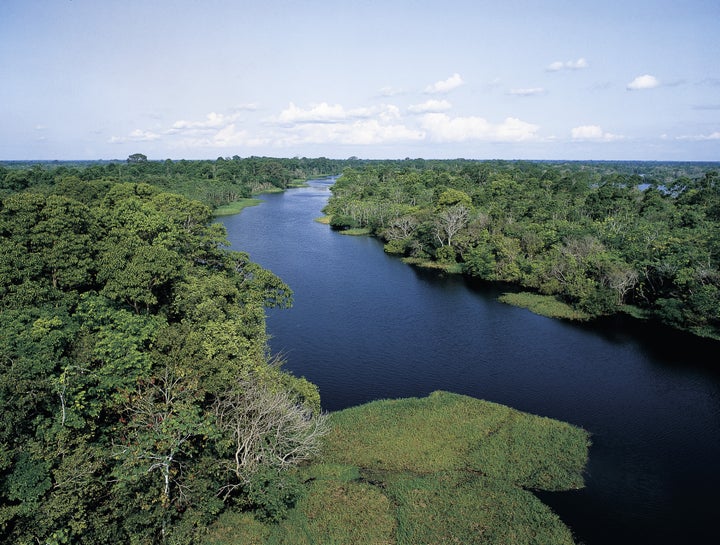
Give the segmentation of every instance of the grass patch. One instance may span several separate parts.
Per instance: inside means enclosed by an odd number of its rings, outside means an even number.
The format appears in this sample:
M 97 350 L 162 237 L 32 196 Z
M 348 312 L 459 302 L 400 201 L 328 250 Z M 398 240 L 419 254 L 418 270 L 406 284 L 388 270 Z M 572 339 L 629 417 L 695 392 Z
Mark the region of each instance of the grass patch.
M 428 476 L 396 475 L 388 484 L 387 493 L 398 506 L 397 515 L 398 523 L 397 542 L 405 544 L 427 543 L 490 544 L 534 544 L 573 545 L 572 534 L 551 511 L 530 492 L 493 479 L 472 477 L 458 473 L 447 473 Z
M 275 545 L 307 545 L 356 544 L 399 545 L 460 543 L 573 545 L 572 532 L 528 489 L 563 490 L 582 487 L 590 440 L 586 431 L 562 422 L 517 411 L 505 406 L 446 392 L 436 392 L 427 397 L 377 401 L 331 414 L 332 431 L 326 436 L 323 459 L 298 470 L 308 488 L 286 520 L 274 525 L 261 524 L 247 515 L 225 514 L 213 527 L 209 543 Z
M 580 321 L 585 321 L 592 318 L 589 314 L 579 311 L 549 295 L 543 295 L 527 292 L 520 292 L 516 293 L 505 293 L 497 299 L 504 303 L 527 309 L 536 314 L 552 318 L 556 318 Z
M 480 472 L 486 476 L 504 480 L 524 487 L 555 491 L 583 487 L 582 472 L 586 462 L 589 437 L 583 430 L 562 422 L 521 412 L 502 405 L 445 392 L 435 392 L 428 397 L 378 401 L 345 410 L 330 416 L 333 429 L 326 439 L 324 460 L 381 471 L 429 473 L 457 470 Z
M 225 216 L 238 214 L 244 209 L 251 206 L 255 206 L 263 202 L 259 199 L 253 198 L 245 198 L 216 208 L 213 212 L 214 216 Z
M 449 263 L 420 258 L 410 257 L 401 258 L 404 263 L 427 269 L 439 270 L 449 274 L 461 274 L 463 271 L 463 267 L 461 263 Z
M 366 236 L 371 234 L 371 229 L 367 228 L 348 228 L 350 229 L 338 230 L 337 232 L 344 235 L 353 236 Z
M 320 223 L 325 225 L 329 225 L 331 220 L 331 217 L 329 216 L 323 216 L 321 217 L 315 218 L 314 222 Z

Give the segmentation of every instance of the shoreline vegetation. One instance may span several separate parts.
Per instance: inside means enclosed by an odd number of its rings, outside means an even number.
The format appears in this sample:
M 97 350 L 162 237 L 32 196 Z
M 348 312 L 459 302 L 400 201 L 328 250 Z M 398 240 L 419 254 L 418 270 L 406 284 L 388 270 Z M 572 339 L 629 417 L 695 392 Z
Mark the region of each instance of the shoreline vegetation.
M 367 234 L 382 240 L 386 253 L 399 257 L 406 263 L 451 274 L 462 274 L 474 280 L 512 285 L 519 293 L 505 295 L 501 300 L 549 317 L 585 321 L 621 313 L 658 322 L 701 337 L 720 340 L 720 175 L 719 163 L 700 164 L 640 162 L 616 163 L 579 162 L 575 163 L 482 161 L 474 163 L 440 161 L 414 166 L 397 162 L 346 169 L 331 189 L 332 195 L 324 209 L 332 228 L 343 234 Z
M 226 512 L 210 530 L 208 545 L 272 544 L 313 545 L 363 543 L 410 545 L 422 543 L 546 544 L 575 544 L 573 533 L 532 491 L 576 490 L 584 486 L 583 476 L 591 441 L 588 432 L 564 422 L 528 414 L 498 404 L 438 390 L 427 397 L 375 401 L 329 414 L 330 431 L 325 437 L 321 458 L 297 470 L 295 477 L 306 485 L 302 494 L 280 522 L 268 524 L 249 513 Z
M 579 311 L 551 296 L 528 292 L 507 292 L 496 298 L 500 302 L 528 310 L 536 314 L 550 318 L 577 321 L 587 321 L 593 318 L 590 314 Z M 458 263 L 446 263 L 425 259 L 409 257 L 402 257 L 402 261 L 407 264 L 418 267 L 437 271 L 447 274 L 460 275 L 464 273 L 462 265 Z M 373 236 L 369 228 L 353 228 L 337 231 L 341 234 L 351 236 Z M 333 219 L 329 214 L 315 219 L 319 223 L 330 225 Z M 641 319 L 640 315 L 634 313 L 634 317 Z
M 218 206 L 213 209 L 213 216 L 218 217 L 229 216 L 238 214 L 248 207 L 256 206 L 262 203 L 261 199 L 256 198 L 257 195 L 275 193 L 281 193 L 286 190 L 282 188 L 272 187 L 274 188 L 266 188 L 252 193 L 251 198 L 242 198 L 235 200 L 223 205 Z M 295 179 L 287 185 L 286 189 L 307 187 L 308 185 L 308 179 Z

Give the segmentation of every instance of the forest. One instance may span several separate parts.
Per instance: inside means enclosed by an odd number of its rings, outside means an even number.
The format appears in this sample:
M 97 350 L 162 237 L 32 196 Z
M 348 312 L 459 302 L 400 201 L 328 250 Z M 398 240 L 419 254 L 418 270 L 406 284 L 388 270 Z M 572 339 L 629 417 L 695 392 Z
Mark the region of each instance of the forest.
M 511 286 L 560 301 L 587 318 L 626 312 L 720 339 L 720 186 L 717 164 L 426 160 L 377 161 L 263 157 L 152 161 L 137 153 L 124 160 L 79 162 L 0 162 L 0 540 L 11 544 L 204 543 L 208 528 L 232 511 L 265 524 L 282 520 L 304 490 L 295 470 L 318 456 L 332 428 L 315 385 L 284 371 L 281 358 L 270 352 L 265 324 L 265 309 L 292 305 L 292 288 L 241 252 L 229 250 L 223 225 L 213 222 L 213 209 L 263 191 L 284 189 L 313 176 L 340 175 L 325 210 L 334 229 L 370 234 L 384 240 L 386 251 L 412 262 Z M 578 458 L 567 471 L 577 476 L 584 460 L 587 438 L 573 429 Z M 555 427 L 537 449 L 547 453 L 555 441 Z M 359 463 L 331 458 L 329 471 Z M 305 479 L 320 492 L 327 487 L 312 476 Z M 355 477 L 353 485 L 366 490 L 366 477 Z
M 114 184 L 120 182 L 141 182 L 197 200 L 213 208 L 268 190 L 282 190 L 295 183 L 313 176 L 339 174 L 344 167 L 362 164 L 357 160 L 333 160 L 325 158 L 297 158 L 289 159 L 262 157 L 219 157 L 215 160 L 168 160 L 160 161 L 148 160 L 145 155 L 136 152 L 125 160 L 93 161 L 12 161 L 0 162 L 0 197 L 17 191 L 59 192 L 80 200 L 92 198 Z
M 476 162 L 454 161 L 420 163 L 411 161 L 347 168 L 332 189 L 333 194 L 325 210 L 334 229 L 370 234 L 383 239 L 387 253 L 402 256 L 406 261 L 466 275 L 482 281 L 502 282 L 524 291 L 527 301 L 537 296 L 563 305 L 572 319 L 590 319 L 622 312 L 716 339 L 720 338 L 720 177 L 717 164 L 633 162 Z
M 119 180 L 107 171 L 121 170 L 116 166 L 5 168 L 0 214 L 0 541 L 6 543 L 193 543 L 225 507 L 273 514 L 273 503 L 292 500 L 285 488 L 285 470 L 313 456 L 326 429 L 316 386 L 283 371 L 280 359 L 268 352 L 264 309 L 292 304 L 292 291 L 277 276 L 251 262 L 246 254 L 228 250 L 223 226 L 212 222 L 212 209 L 203 203 L 163 189 L 167 164 L 120 164 L 129 178 L 145 166 L 148 183 Z M 185 182 L 205 165 L 195 164 L 191 175 L 178 164 L 179 185 L 187 192 L 205 191 L 206 199 L 216 199 L 220 189 Z M 262 164 L 256 184 L 284 184 L 289 173 L 274 178 L 273 165 Z M 245 184 L 237 184 L 236 192 L 249 191 Z

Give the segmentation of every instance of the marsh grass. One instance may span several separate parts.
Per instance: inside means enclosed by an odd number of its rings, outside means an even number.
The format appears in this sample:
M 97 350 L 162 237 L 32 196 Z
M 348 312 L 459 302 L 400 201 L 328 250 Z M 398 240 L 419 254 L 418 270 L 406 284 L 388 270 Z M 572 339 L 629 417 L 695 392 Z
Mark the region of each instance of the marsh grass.
M 529 544 L 533 543 L 560 545 L 573 543 L 572 534 L 551 511 L 530 492 L 498 480 L 473 476 L 459 471 L 426 476 L 404 475 L 395 475 L 388 486 L 387 493 L 398 506 L 397 515 L 398 524 L 397 543 L 409 544 L 424 543 L 450 543 Z
M 548 317 L 580 321 L 585 321 L 591 319 L 590 315 L 577 310 L 549 295 L 544 295 L 527 292 L 520 292 L 516 293 L 505 293 L 497 299 L 504 303 L 527 309 L 537 314 Z
M 257 205 L 263 202 L 259 199 L 253 198 L 245 198 L 216 208 L 213 212 L 214 216 L 226 216 L 238 214 L 244 209 L 248 207 Z
M 414 257 L 403 257 L 402 260 L 404 263 L 427 269 L 439 270 L 451 274 L 461 274 L 463 271 L 463 265 L 460 263 L 449 263 Z
M 371 234 L 371 230 L 368 228 L 348 228 L 350 229 L 345 229 L 337 231 L 340 234 L 351 236 L 366 236 Z
M 376 545 L 453 544 L 536 544 L 573 545 L 572 532 L 530 490 L 564 490 L 582 487 L 590 440 L 587 432 L 565 423 L 525 413 L 497 404 L 445 392 L 436 392 L 427 397 L 377 401 L 330 415 L 331 432 L 326 436 L 322 460 L 297 470 L 307 489 L 286 520 L 274 525 L 260 524 L 247 514 L 225 514 L 213 528 L 211 544 L 316 545 Z

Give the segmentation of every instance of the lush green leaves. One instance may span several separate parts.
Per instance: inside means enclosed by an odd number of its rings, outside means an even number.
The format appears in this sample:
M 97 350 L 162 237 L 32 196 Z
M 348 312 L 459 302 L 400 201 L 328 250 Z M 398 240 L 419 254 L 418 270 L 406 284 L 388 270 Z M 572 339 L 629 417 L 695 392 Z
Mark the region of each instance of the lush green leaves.
M 412 167 L 406 161 L 346 170 L 333 188 L 333 194 L 325 210 L 335 229 L 366 228 L 385 240 L 387 252 L 405 256 L 413 263 L 430 263 L 450 271 L 458 270 L 484 280 L 510 282 L 559 299 L 586 315 L 595 316 L 615 313 L 632 305 L 677 327 L 720 338 L 717 294 L 720 287 L 720 230 L 717 221 L 720 200 L 715 165 L 635 163 L 626 164 L 487 162 L 444 161 Z
M 321 423 L 318 389 L 306 381 L 284 373 L 268 353 L 264 308 L 291 304 L 291 291 L 279 278 L 250 261 L 247 254 L 226 251 L 223 226 L 211 224 L 210 208 L 147 184 L 121 183 L 90 193 L 96 197 L 77 200 L 87 182 L 63 177 L 62 194 L 16 193 L 0 202 L 0 407 L 0 537 L 16 543 L 169 543 L 192 543 L 228 502 L 271 505 L 256 488 L 245 486 L 256 469 L 241 468 L 232 474 L 225 470 L 235 451 L 226 446 L 255 424 L 246 404 L 225 405 L 224 417 L 237 423 L 232 432 L 217 419 L 214 411 L 222 401 L 248 392 L 237 388 L 238 381 L 255 385 L 271 399 L 282 399 L 260 441 L 273 440 L 273 455 L 285 461 L 280 465 L 261 460 L 260 467 L 284 468 L 306 458 L 297 454 L 296 425 Z M 305 453 L 315 452 L 312 436 Z M 282 486 L 284 472 L 272 481 Z

